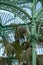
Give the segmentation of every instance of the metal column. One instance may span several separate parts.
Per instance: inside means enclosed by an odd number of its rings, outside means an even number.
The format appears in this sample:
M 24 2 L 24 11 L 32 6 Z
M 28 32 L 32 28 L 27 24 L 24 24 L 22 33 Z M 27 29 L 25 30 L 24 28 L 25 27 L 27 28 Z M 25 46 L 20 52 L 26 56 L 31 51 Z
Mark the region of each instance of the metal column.
M 32 42 L 32 65 L 36 65 L 36 50 L 35 46 L 36 42 L 35 37 L 36 39 L 35 35 L 36 37 L 36 26 L 35 19 L 36 7 L 36 0 L 33 0 L 33 4 L 32 11 L 32 37 L 33 35 Z

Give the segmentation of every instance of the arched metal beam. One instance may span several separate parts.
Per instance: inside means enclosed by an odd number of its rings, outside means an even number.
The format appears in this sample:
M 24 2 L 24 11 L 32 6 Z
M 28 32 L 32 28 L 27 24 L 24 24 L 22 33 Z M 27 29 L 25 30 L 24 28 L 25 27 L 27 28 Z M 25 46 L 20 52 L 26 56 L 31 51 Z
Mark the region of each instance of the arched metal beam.
M 32 0 L 1 0 L 3 1 L 10 2 L 14 4 L 19 4 L 17 5 L 21 4 L 32 3 L 34 1 Z
M 15 5 L 9 2 L 4 1 L 0 1 L 0 5 L 5 5 L 16 8 L 17 9 L 24 13 L 31 21 L 32 18 L 28 13 L 21 8 L 20 7 L 20 6 Z

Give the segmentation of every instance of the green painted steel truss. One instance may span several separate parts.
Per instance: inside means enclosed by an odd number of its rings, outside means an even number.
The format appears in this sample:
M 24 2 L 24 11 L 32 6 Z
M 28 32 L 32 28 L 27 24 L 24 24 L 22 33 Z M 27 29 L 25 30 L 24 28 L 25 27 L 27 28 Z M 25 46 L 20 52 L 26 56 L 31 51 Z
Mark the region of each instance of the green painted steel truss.
M 7 0 L 9 1 L 5 0 L 0 0 L 0 9 L 12 12 L 14 13 L 14 12 L 16 8 L 18 12 L 19 9 L 19 12 L 17 13 L 22 12 L 22 15 L 23 13 L 26 17 L 26 18 L 30 19 L 30 23 L 25 23 L 24 21 L 24 24 L 17 24 L 4 26 L 0 23 L 0 35 L 3 35 L 2 32 L 4 33 L 5 30 L 12 30 L 21 25 L 22 26 L 23 25 L 27 25 L 27 28 L 30 24 L 32 26 L 31 31 L 32 38 L 33 37 L 35 36 L 36 39 L 36 32 L 37 34 L 36 30 L 36 24 L 38 20 L 37 19 L 40 14 L 43 10 L 43 8 L 41 8 L 37 13 L 36 10 L 36 0 L 31 1 L 33 0 L 14 0 L 16 1 L 12 0 Z M 18 4 L 20 4 L 24 3 L 22 4 L 30 2 L 32 3 L 32 18 L 25 10 L 24 11 L 22 7 L 18 6 Z M 36 65 L 36 51 L 34 45 L 35 47 L 36 42 L 37 41 L 33 38 L 32 39 L 32 65 Z M 6 8 L 9 7 L 11 8 L 11 10 Z M 42 1 L 40 0 L 37 1 L 41 1 L 43 4 L 43 0 Z M 17 4 L 13 4 L 13 2 L 15 3 Z M 5 6 L 7 7 L 4 7 Z M 12 10 L 12 8 L 13 8 L 13 9 Z M 15 11 L 15 13 L 16 13 L 16 12 Z M 18 13 L 18 15 L 19 15 L 19 14 Z M 22 18 L 21 17 L 21 19 L 22 19 Z M 1 20 L 0 19 L 0 21 L 1 21 Z M 39 23 L 39 22 L 38 21 L 38 23 Z M 43 23 L 43 22 L 42 21 L 42 23 Z M 37 35 L 37 36 L 38 36 L 39 35 Z

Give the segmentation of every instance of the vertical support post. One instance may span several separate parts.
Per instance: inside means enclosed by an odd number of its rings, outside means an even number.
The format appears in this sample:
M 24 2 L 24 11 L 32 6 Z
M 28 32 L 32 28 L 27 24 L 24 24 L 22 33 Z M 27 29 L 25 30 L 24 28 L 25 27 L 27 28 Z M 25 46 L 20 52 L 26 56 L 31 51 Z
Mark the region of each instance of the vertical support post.
M 36 26 L 35 19 L 36 7 L 36 0 L 33 0 L 33 4 L 32 11 L 32 35 L 36 35 Z M 35 47 L 36 41 L 33 37 L 32 40 L 32 65 L 36 65 L 36 48 Z

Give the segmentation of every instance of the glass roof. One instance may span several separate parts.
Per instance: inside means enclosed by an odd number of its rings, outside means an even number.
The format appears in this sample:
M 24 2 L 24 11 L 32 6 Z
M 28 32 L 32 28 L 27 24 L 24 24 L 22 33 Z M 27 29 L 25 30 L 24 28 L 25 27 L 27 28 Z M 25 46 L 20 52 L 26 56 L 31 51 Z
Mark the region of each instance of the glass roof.
M 0 23 L 4 26 L 12 24 L 15 24 L 13 23 L 17 24 L 21 23 L 21 24 L 25 22 L 25 23 L 30 22 L 31 22 L 29 18 L 27 17 L 25 17 L 27 16 L 18 10 L 16 9 L 12 9 L 14 8 L 12 7 L 10 8 L 6 6 L 1 5 L 0 9 L 1 7 L 0 12 L 0 16 L 1 20 Z M 31 10 L 32 6 L 32 2 L 31 4 L 32 0 L 22 0 L 23 1 L 19 0 L 19 3 L 18 1 L 17 3 L 18 0 L 15 0 L 16 4 L 21 7 L 22 7 L 23 11 L 24 9 L 32 18 L 32 8 Z M 36 13 L 42 6 L 41 1 L 40 3 L 39 1 L 36 5 Z M 10 39 L 10 41 L 14 40 L 14 38 L 13 33 L 9 33 L 8 31 L 8 39 Z M 4 7 L 6 10 L 2 10 Z M 13 0 L 10 1 L 13 2 Z M 29 1 L 30 3 L 27 2 Z M 8 10 L 10 11 L 5 11 Z M 25 2 L 25 3 L 24 4 L 24 2 Z M 23 3 L 23 4 L 22 5 L 22 3 Z M 6 9 L 6 8 L 7 8 L 8 9 Z M 13 10 L 13 13 L 12 11 Z M 42 14 L 41 13 L 41 15 L 42 15 Z M 1 51 L 2 53 L 2 50 Z
M 25 23 L 23 22 L 27 23 L 25 22 L 30 22 L 30 20 L 27 16 L 26 18 L 26 15 L 19 11 L 20 10 L 14 9 L 14 12 L 4 11 L 6 10 L 0 10 L 0 16 L 2 24 L 3 25 L 9 25 L 10 23 L 14 23 L 18 24 L 19 23 Z M 31 9 L 32 7 L 32 3 L 25 3 L 27 4 L 23 4 L 17 5 L 21 7 L 22 7 L 24 11 L 26 11 L 32 18 L 32 9 Z M 40 2 L 38 2 L 36 6 L 36 11 L 37 13 L 38 9 L 39 11 L 42 6 Z M 12 11 L 13 9 L 14 8 L 10 8 Z M 7 7 L 8 9 L 9 9 L 9 7 Z M 29 6 L 29 7 L 28 8 L 28 6 Z

